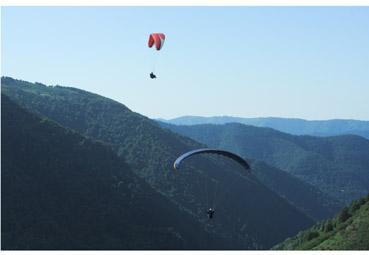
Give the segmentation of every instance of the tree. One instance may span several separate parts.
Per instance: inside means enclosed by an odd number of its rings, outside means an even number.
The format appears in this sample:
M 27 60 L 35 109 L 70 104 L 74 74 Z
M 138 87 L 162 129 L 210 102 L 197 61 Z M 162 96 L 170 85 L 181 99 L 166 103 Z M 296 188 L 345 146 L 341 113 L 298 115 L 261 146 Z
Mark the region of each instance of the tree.
M 349 218 L 352 216 L 349 212 L 349 208 L 348 207 L 344 207 L 342 211 L 340 212 L 338 220 L 340 221 L 338 222 L 344 222 Z

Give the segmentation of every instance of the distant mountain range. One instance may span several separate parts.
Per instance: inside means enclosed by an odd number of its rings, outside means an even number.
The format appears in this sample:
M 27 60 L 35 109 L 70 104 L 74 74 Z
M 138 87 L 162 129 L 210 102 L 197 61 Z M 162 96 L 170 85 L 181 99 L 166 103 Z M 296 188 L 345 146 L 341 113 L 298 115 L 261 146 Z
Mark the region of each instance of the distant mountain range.
M 2 246 L 11 249 L 131 249 L 220 249 L 267 249 L 313 224 L 314 219 L 326 217 L 335 210 L 333 206 L 322 204 L 328 199 L 314 198 L 315 191 L 310 192 L 302 187 L 299 191 L 282 188 L 271 178 L 273 169 L 262 162 L 249 160 L 255 173 L 250 176 L 243 174 L 232 161 L 217 157 L 198 157 L 188 160 L 180 171 L 174 171 L 172 167 L 173 161 L 184 152 L 205 145 L 161 127 L 158 123 L 130 110 L 122 104 L 101 96 L 78 89 L 58 86 L 48 86 L 2 77 L 2 93 L 9 98 L 8 114 L 2 114 L 2 124 L 9 140 L 2 138 L 2 161 L 8 162 L 1 167 L 9 185 L 2 185 L 2 194 L 8 195 L 10 199 L 2 199 L 2 209 L 10 208 L 2 214 Z M 299 193 L 313 200 L 305 207 L 295 201 L 291 192 Z M 208 222 L 205 211 L 217 202 L 216 220 Z M 296 179 L 279 175 L 278 183 L 290 182 Z M 24 114 L 12 112 L 14 105 L 21 107 Z M 319 213 L 310 211 L 313 204 L 317 205 Z M 54 227 L 50 230 L 46 229 L 48 222 Z M 133 235 L 126 240 L 122 240 L 128 233 Z M 74 141 L 68 135 L 73 133 Z M 209 185 L 217 188 L 208 189 Z
M 277 118 L 273 117 L 257 118 L 246 118 L 226 116 L 205 117 L 195 116 L 185 116 L 167 120 L 161 118 L 157 120 L 171 124 L 180 125 L 216 124 L 238 123 L 260 127 L 267 127 L 291 134 L 298 135 L 327 136 L 331 136 L 349 134 L 358 135 L 369 139 L 369 121 L 336 119 L 332 120 L 308 120 L 292 118 Z

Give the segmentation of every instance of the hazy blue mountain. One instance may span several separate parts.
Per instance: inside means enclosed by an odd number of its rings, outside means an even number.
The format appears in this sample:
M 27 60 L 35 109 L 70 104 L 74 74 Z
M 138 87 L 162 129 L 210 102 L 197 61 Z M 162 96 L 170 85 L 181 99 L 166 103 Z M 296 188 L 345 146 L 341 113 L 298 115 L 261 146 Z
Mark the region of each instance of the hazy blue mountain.
M 318 223 L 307 230 L 299 232 L 296 236 L 290 238 L 272 248 L 276 250 L 369 250 L 369 193 L 367 196 L 352 202 L 350 206 L 342 209 L 336 217 Z
M 90 140 L 49 120 L 39 118 L 25 111 L 2 95 L 1 108 L 2 147 L 1 154 L 2 161 L 1 238 L 3 250 L 56 249 L 167 249 L 206 248 L 204 241 L 208 238 L 215 240 L 218 248 L 229 248 L 224 240 L 205 231 L 196 219 L 187 212 L 181 210 L 164 196 L 154 190 L 131 171 L 130 167 L 107 146 Z
M 270 128 L 263 128 L 234 123 L 219 125 L 206 124 L 202 125 L 182 126 L 165 124 L 173 131 L 213 147 L 227 149 L 234 151 L 245 157 L 258 159 L 287 172 L 314 186 L 334 198 L 343 202 L 348 203 L 353 200 L 361 197 L 369 192 L 369 140 L 356 135 L 347 135 L 328 137 L 296 136 L 280 132 Z
M 223 239 L 235 249 L 263 249 L 268 248 L 314 223 L 309 217 L 260 183 L 253 175 L 247 177 L 239 165 L 230 160 L 218 157 L 207 157 L 201 156 L 189 159 L 183 166 L 180 171 L 173 171 L 172 166 L 174 160 L 182 153 L 195 148 L 203 147 L 204 145 L 160 127 L 155 121 L 133 112 L 123 105 L 112 100 L 79 89 L 30 83 L 9 78 L 2 78 L 2 91 L 18 104 L 32 112 L 53 120 L 65 127 L 72 129 L 86 137 L 101 141 L 107 144 L 122 158 L 129 164 L 133 172 L 142 178 L 157 191 L 169 199 L 181 209 L 192 215 L 207 232 L 214 233 Z M 209 222 L 205 212 L 211 205 L 217 208 L 216 220 Z M 220 245 L 212 238 L 204 240 L 205 246 L 212 249 Z
M 350 134 L 359 135 L 369 139 L 369 121 L 351 120 L 347 119 L 319 120 L 308 120 L 292 118 L 277 118 L 273 117 L 257 118 L 246 118 L 226 116 L 207 117 L 193 116 L 185 116 L 167 120 L 163 119 L 157 119 L 163 122 L 178 125 L 215 124 L 238 123 L 260 127 L 267 127 L 291 134 L 298 135 L 328 136 L 332 136 L 346 134 Z

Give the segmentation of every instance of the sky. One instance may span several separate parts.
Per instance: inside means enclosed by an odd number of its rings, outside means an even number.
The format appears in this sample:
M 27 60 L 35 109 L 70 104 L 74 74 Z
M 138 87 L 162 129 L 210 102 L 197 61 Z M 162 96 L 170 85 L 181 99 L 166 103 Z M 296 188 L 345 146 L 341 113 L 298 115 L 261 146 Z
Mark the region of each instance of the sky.
M 210 116 L 225 115 L 243 117 L 285 117 L 311 119 L 354 119 L 369 120 L 369 7 L 124 7 L 1 7 L 1 75 L 23 80 L 53 85 L 72 86 L 111 98 L 122 103 L 134 111 L 152 118 L 173 118 L 185 115 Z M 148 35 L 154 32 L 166 33 L 166 40 L 161 52 L 147 47 Z M 154 70 L 158 78 L 152 81 L 148 74 Z

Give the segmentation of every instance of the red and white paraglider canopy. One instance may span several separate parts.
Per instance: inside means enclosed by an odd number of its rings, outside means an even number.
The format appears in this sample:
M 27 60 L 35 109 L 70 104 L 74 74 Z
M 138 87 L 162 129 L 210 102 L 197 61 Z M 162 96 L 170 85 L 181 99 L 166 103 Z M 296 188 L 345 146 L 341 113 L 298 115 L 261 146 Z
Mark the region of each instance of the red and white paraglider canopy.
M 165 39 L 165 35 L 162 33 L 153 33 L 149 35 L 148 47 L 151 48 L 155 43 L 156 50 L 161 50 L 162 46 L 163 47 Z

